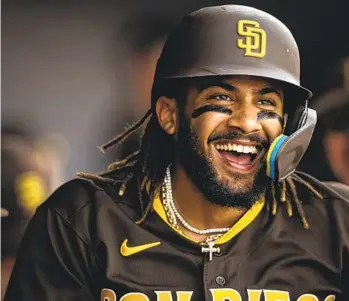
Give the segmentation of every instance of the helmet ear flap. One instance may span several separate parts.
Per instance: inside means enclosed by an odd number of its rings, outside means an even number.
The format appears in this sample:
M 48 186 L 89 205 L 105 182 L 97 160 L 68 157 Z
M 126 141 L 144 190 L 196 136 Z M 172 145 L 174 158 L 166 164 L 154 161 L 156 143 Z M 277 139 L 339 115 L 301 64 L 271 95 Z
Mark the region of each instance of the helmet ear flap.
M 305 104 L 300 104 L 294 109 L 292 113 L 287 113 L 288 117 L 284 132 L 285 135 L 291 135 L 298 130 L 304 126 L 306 122 L 308 114 L 308 103 L 306 100 Z
M 297 129 L 287 135 L 281 135 L 275 139 L 268 150 L 267 159 L 267 175 L 273 179 L 273 181 L 282 181 L 293 172 L 294 172 L 305 153 L 309 145 L 314 130 L 316 125 L 317 118 L 316 111 L 308 108 L 306 104 L 303 108 L 303 111 L 299 110 L 297 112 L 299 117 L 293 119 L 293 124 L 297 124 Z

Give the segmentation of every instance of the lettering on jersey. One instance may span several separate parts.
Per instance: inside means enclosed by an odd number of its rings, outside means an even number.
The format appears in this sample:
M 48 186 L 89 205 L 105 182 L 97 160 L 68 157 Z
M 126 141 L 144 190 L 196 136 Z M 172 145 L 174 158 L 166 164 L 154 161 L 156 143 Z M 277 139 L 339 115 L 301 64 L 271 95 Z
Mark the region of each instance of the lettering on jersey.
M 263 290 L 264 294 L 265 301 L 290 301 L 290 299 L 289 292 L 285 291 L 273 290 Z
M 212 295 L 212 299 L 215 301 L 242 301 L 241 296 L 238 291 L 235 290 L 230 288 L 226 288 L 224 289 L 210 289 L 210 291 Z
M 262 58 L 266 55 L 266 32 L 262 29 L 260 27 L 259 23 L 255 21 L 249 20 L 239 20 L 237 26 L 237 31 L 240 36 L 245 37 L 237 40 L 237 47 L 245 50 L 244 55 L 253 57 Z
M 251 301 L 260 301 L 261 293 L 262 295 L 262 291 L 260 288 L 259 290 L 247 289 L 248 296 L 248 300 Z
M 248 298 L 243 300 L 240 293 L 238 291 L 231 288 L 220 288 L 216 289 L 209 289 L 212 296 L 212 301 L 262 301 L 262 293 L 264 296 L 264 301 L 291 301 L 290 296 L 288 291 L 274 290 L 251 289 L 247 289 Z M 149 301 L 153 296 L 148 297 L 147 295 L 139 292 L 131 292 L 121 296 L 121 299 L 118 299 L 114 291 L 110 289 L 103 289 L 101 292 L 101 296 L 100 301 Z M 190 301 L 194 292 L 192 291 L 176 291 L 176 298 L 172 298 L 172 291 L 153 291 L 156 296 L 156 301 Z M 324 299 L 320 299 L 316 296 L 312 294 L 304 294 L 298 297 L 297 301 L 335 301 L 336 299 L 335 295 L 329 295 Z
M 149 301 L 149 299 L 145 294 L 141 293 L 127 293 L 119 300 L 122 301 Z
M 172 297 L 171 291 L 155 291 L 156 297 L 157 295 L 157 300 L 166 301 L 175 301 Z M 176 300 L 179 301 L 190 301 L 193 293 L 192 291 L 176 291 Z
M 114 291 L 110 289 L 105 289 L 104 287 L 101 292 L 101 296 L 100 301 L 115 301 L 117 300 L 116 295 Z
M 301 296 L 296 300 L 299 301 L 320 301 L 315 295 L 311 294 L 305 294 Z M 330 295 L 326 297 L 324 301 L 335 301 L 336 297 L 334 295 Z
M 296 300 L 299 301 L 319 301 L 319 300 L 315 295 L 309 294 L 305 294 L 301 296 Z

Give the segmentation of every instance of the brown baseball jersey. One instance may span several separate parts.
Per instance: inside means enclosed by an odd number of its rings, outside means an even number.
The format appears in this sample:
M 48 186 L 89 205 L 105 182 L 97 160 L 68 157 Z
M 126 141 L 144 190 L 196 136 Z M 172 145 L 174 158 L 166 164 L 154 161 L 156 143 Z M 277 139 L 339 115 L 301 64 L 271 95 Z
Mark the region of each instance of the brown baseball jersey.
M 168 223 L 162 203 L 159 198 L 155 198 L 153 209 L 144 222 L 139 225 L 134 222 L 140 217 L 140 201 L 137 180 L 131 181 L 123 197 L 117 194 L 125 175 L 123 170 L 108 175 L 116 180 L 116 184 L 105 184 L 78 179 L 70 181 L 57 190 L 37 211 L 27 229 L 9 285 L 5 301 L 71 300 L 132 301 L 291 301 L 349 301 L 349 217 L 348 186 L 326 185 L 306 174 L 297 174 L 309 182 L 324 195 L 324 200 L 319 199 L 301 184 L 297 184 L 297 191 L 310 224 L 310 229 L 304 229 L 297 213 L 289 217 L 284 206 L 280 206 L 275 216 L 270 213 L 263 199 L 257 202 L 230 230 L 211 245 L 204 247 L 179 233 Z

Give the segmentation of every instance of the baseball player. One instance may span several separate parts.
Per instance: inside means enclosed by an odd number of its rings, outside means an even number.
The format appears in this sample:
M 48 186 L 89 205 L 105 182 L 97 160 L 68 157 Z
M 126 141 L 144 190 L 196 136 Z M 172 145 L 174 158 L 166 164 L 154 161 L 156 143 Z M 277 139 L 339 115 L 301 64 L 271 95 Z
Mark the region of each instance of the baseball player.
M 104 150 L 122 141 L 146 123 L 139 150 L 110 166 L 110 170 L 96 175 L 78 173 L 84 179 L 75 179 L 62 186 L 40 207 L 29 225 L 14 268 L 5 300 L 19 300 L 184 301 L 318 301 L 349 300 L 349 220 L 348 187 L 343 185 L 340 193 L 333 187 L 324 184 L 309 175 L 295 171 L 310 142 L 316 122 L 316 113 L 306 105 L 312 92 L 300 86 L 299 54 L 295 40 L 285 25 L 271 15 L 251 7 L 228 5 L 201 9 L 188 15 L 168 37 L 157 64 L 153 85 L 151 109 L 134 126 L 101 147 Z

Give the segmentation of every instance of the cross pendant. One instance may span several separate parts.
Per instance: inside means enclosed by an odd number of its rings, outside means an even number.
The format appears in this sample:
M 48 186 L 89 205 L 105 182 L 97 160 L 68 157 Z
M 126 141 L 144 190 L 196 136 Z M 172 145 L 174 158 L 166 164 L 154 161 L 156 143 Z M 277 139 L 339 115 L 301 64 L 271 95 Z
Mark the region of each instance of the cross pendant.
M 202 247 L 201 250 L 202 253 L 207 253 L 208 251 L 209 255 L 209 261 L 212 261 L 212 254 L 218 252 L 218 253 L 220 252 L 220 248 L 218 247 L 214 247 L 214 242 L 209 242 L 208 245 L 208 247 Z

